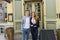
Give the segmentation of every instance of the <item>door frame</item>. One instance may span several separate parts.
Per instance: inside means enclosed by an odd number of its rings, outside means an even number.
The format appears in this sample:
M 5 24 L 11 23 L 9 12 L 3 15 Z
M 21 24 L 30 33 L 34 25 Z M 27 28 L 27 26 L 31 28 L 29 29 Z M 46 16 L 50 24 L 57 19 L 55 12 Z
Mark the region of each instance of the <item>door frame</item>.
M 43 29 L 44 25 L 44 8 L 42 7 L 44 7 L 42 2 L 26 2 L 27 3 L 32 3 L 32 4 L 36 3 L 40 3 L 40 8 L 41 12 L 40 10 L 42 16 L 41 17 L 41 21 L 38 22 L 40 22 L 40 26 L 39 30 L 42 29 Z M 25 1 L 24 3 L 24 9 L 25 11 Z M 34 9 L 33 8 L 33 10 L 34 10 Z

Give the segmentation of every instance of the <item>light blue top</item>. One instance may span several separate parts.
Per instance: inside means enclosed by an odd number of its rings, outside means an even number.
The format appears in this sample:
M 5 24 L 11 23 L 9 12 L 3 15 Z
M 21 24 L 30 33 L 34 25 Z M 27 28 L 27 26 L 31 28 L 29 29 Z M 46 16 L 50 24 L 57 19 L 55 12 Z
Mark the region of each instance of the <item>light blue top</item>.
M 21 30 L 26 29 L 24 28 L 26 21 L 26 17 L 24 15 L 22 18 L 22 23 Z M 30 19 L 30 16 L 29 17 Z M 29 21 L 30 21 L 30 20 L 29 19 Z

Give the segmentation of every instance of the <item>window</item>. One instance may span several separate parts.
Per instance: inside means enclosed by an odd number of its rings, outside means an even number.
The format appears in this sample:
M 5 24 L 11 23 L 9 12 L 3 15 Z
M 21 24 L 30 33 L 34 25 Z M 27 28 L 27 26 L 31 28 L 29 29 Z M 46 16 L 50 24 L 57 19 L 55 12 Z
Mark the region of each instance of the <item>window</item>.
M 8 14 L 8 20 L 9 22 L 13 22 L 13 14 Z
M 38 13 L 39 18 L 41 21 L 41 16 L 40 7 L 40 3 L 35 3 L 35 9 L 36 13 Z
M 25 10 L 29 10 L 31 14 L 32 10 L 32 4 L 30 3 L 26 3 L 25 6 Z

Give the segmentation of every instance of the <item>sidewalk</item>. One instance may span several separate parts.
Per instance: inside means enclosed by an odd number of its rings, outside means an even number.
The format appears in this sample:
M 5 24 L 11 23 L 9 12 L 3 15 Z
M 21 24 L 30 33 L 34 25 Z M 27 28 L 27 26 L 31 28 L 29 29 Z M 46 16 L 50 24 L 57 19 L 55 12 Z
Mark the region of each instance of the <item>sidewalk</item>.
M 15 33 L 14 40 L 22 40 L 22 34 L 21 33 L 17 33 L 16 35 Z M 31 36 L 29 36 L 29 40 L 32 40 Z
M 4 33 L 0 34 L 0 40 L 6 40 L 4 37 Z
M 18 33 L 14 34 L 14 40 L 22 40 L 22 34 L 21 33 Z M 0 40 L 8 40 L 4 37 L 4 33 L 1 33 L 0 36 Z M 32 40 L 31 33 L 29 36 L 29 40 Z
M 22 40 L 22 34 L 18 33 L 14 35 L 14 40 Z M 8 40 L 4 37 L 4 33 L 0 34 L 0 40 Z M 31 40 L 31 38 L 28 39 Z M 30 37 L 31 37 L 31 36 L 30 35 Z

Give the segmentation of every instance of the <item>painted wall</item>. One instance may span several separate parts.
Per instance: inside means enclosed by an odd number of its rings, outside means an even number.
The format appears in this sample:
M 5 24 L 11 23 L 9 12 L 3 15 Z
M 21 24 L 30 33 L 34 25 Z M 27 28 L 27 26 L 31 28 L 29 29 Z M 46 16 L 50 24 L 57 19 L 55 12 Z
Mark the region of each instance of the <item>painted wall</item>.
M 7 3 L 7 17 L 8 15 L 8 14 L 12 14 L 13 12 L 13 8 L 12 1 L 11 3 Z M 13 22 L 6 22 L 9 24 L 13 24 Z M 8 18 L 7 19 L 8 21 Z
M 13 8 L 12 3 L 11 1 L 11 3 L 7 3 L 7 13 L 13 13 L 12 6 Z
M 46 29 L 56 29 L 56 0 L 44 0 L 44 15 L 45 25 L 46 23 L 45 28 Z M 45 19 L 46 19 L 46 20 L 45 21 Z
M 58 16 L 57 15 L 58 19 L 57 17 L 57 24 L 56 22 L 57 26 L 57 29 L 60 29 L 60 21 L 59 17 L 60 9 L 60 0 L 57 0 L 56 3 L 56 7 L 57 11 L 56 9 Z

